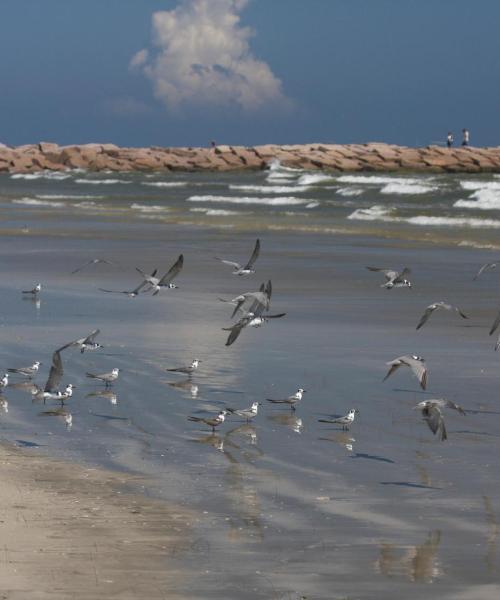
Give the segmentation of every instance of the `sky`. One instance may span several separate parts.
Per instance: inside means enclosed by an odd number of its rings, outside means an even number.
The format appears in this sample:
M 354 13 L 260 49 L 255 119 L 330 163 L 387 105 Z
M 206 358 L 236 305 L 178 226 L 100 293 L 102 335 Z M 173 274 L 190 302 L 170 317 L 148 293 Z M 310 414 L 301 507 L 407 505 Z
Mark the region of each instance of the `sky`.
M 48 141 L 64 144 L 108 142 L 124 146 L 207 146 L 212 139 L 219 144 L 242 145 L 312 143 L 361 143 L 373 141 L 419 146 L 445 141 L 447 132 L 452 131 L 459 143 L 463 127 L 469 128 L 472 146 L 500 146 L 500 4 L 499 0 L 251 0 L 0 0 L 0 142 L 11 145 Z

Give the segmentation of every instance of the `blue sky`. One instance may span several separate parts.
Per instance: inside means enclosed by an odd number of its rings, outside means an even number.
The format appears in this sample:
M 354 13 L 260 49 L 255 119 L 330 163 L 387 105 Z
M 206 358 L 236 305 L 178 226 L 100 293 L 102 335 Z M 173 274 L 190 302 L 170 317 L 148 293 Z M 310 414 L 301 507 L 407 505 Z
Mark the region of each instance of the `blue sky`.
M 111 142 L 128 146 L 160 145 L 164 146 L 205 145 L 212 139 L 220 143 L 249 145 L 267 143 L 342 143 L 380 141 L 410 145 L 424 145 L 444 138 L 451 129 L 458 141 L 462 127 L 470 128 L 472 145 L 498 145 L 500 141 L 500 34 L 500 2 L 494 0 L 250 0 L 2 0 L 0 8 L 0 142 L 15 145 L 43 140 L 61 143 Z

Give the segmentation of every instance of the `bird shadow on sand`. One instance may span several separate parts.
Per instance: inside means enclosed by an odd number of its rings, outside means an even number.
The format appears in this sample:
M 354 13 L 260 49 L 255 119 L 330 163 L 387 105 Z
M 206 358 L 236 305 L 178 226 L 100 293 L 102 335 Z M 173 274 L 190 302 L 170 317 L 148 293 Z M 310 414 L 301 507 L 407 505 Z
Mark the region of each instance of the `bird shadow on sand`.
M 356 453 L 352 455 L 351 456 L 352 459 L 361 458 L 378 461 L 386 463 L 395 464 L 397 462 L 393 460 L 388 458 L 376 455 L 373 455 L 365 453 Z
M 410 482 L 398 481 L 381 481 L 379 485 L 394 486 L 411 488 L 420 489 L 430 489 L 439 490 L 444 488 L 439 487 L 420 484 Z

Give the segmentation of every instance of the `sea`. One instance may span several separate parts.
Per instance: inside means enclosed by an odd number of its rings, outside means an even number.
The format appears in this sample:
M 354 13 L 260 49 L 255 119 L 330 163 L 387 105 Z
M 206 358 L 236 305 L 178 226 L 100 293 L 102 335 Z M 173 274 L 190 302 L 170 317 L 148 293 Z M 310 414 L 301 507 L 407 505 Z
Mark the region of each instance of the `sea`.
M 500 449 L 499 358 L 490 328 L 500 308 L 499 269 L 489 268 L 476 278 L 480 266 L 500 260 L 500 177 L 494 174 L 339 173 L 290 169 L 275 161 L 264 171 L 219 173 L 127 173 L 74 171 L 0 175 L 0 289 L 2 297 L 0 370 L 43 362 L 34 383 L 45 386 L 54 350 L 99 328 L 100 350 L 81 353 L 74 347 L 62 351 L 63 383 L 75 383 L 74 396 L 64 404 L 33 400 L 30 383 L 14 373 L 0 397 L 0 438 L 32 452 L 98 467 L 122 470 L 134 474 L 134 490 L 192 510 L 191 535 L 172 557 L 190 575 L 173 591 L 190 598 L 299 600 L 401 598 L 494 599 L 500 594 L 500 484 L 497 459 Z M 287 313 L 256 328 L 245 328 L 232 346 L 226 346 L 232 309 L 225 301 L 272 281 L 271 313 Z M 466 415 L 444 409 L 448 439 L 442 442 L 427 426 L 415 404 L 431 398 L 447 398 L 464 407 Z M 185 265 L 174 282 L 179 288 L 129 297 L 142 278 L 136 269 L 165 274 L 182 253 Z M 242 409 L 257 401 L 263 403 L 251 424 L 233 415 L 216 431 L 187 417 L 209 417 L 224 408 Z M 426 391 L 408 369 L 401 368 L 384 381 L 389 361 L 408 353 L 424 357 L 429 371 Z M 385 289 L 383 274 L 365 268 L 410 269 L 411 288 Z M 258 238 L 262 247 L 252 276 L 240 277 L 217 258 L 246 263 Z M 468 316 L 464 320 L 454 311 L 435 311 L 422 329 L 415 329 L 428 304 L 447 301 Z M 108 389 L 85 375 L 109 371 L 120 367 L 120 378 Z M 307 391 L 295 410 L 266 400 L 288 397 L 300 387 Z M 320 422 L 346 414 L 352 407 L 359 411 L 351 428 Z M 203 361 L 192 377 L 166 371 L 190 363 L 195 357 Z M 40 295 L 22 294 L 41 282 Z M 74 422 L 68 427 L 63 415 L 70 413 Z

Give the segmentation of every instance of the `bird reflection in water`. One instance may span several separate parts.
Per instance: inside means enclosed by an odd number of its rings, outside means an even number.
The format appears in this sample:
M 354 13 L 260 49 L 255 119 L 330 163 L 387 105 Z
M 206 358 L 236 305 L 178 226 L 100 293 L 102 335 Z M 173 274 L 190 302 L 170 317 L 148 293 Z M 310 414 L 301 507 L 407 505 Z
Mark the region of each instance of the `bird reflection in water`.
M 48 417 L 55 417 L 64 422 L 68 430 L 70 430 L 73 423 L 72 414 L 62 407 L 57 409 L 44 411 L 38 414 L 39 416 Z
M 111 390 L 103 389 L 104 390 L 99 390 L 90 393 L 86 395 L 87 398 L 96 397 L 103 398 L 107 400 L 113 405 L 117 405 L 118 399 L 116 393 Z
M 419 545 L 409 546 L 399 546 L 388 543 L 381 543 L 379 557 L 375 564 L 375 569 L 383 575 L 387 577 L 402 576 L 413 582 L 428 583 L 432 582 L 437 578 L 443 575 L 443 571 L 439 563 L 437 555 L 439 546 L 441 539 L 441 530 L 436 530 L 429 533 L 426 541 Z
M 176 382 L 167 382 L 169 386 L 174 388 L 188 393 L 192 398 L 196 398 L 199 393 L 199 386 L 192 382 L 191 378 L 185 379 L 187 380 Z
M 490 499 L 488 496 L 483 496 L 483 500 L 486 516 L 486 520 L 491 529 L 487 537 L 487 550 L 486 563 L 487 567 L 490 572 L 498 572 L 498 567 L 496 563 L 496 553 L 497 538 L 500 532 L 500 526 L 498 522 L 497 517 Z
M 268 416 L 269 420 L 284 426 L 288 427 L 296 433 L 301 434 L 303 427 L 303 422 L 301 418 L 297 417 L 293 414 L 278 414 Z
M 4 397 L 0 395 L 0 410 L 5 413 L 8 413 L 8 401 Z
M 30 296 L 32 295 L 28 296 L 23 296 L 22 299 L 24 302 L 28 302 L 34 305 L 34 306 L 36 310 L 37 316 L 38 318 L 41 306 L 41 299 L 36 295 Z
M 354 444 L 356 440 L 352 436 L 349 431 L 340 431 L 328 437 L 321 437 L 317 439 L 324 441 L 330 441 L 343 446 L 346 450 L 350 452 L 354 452 Z

